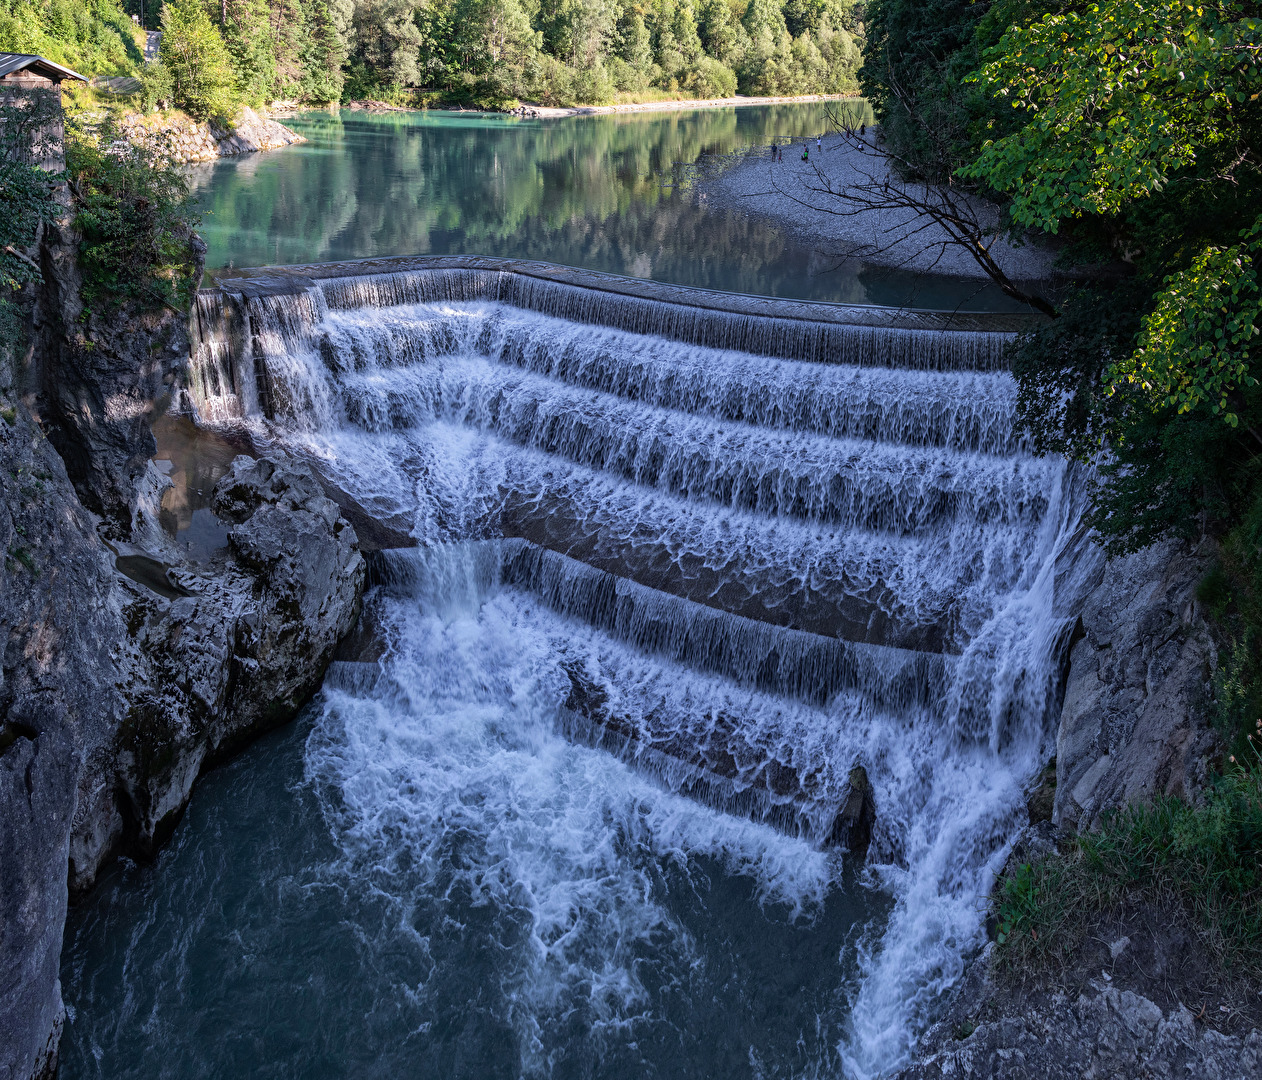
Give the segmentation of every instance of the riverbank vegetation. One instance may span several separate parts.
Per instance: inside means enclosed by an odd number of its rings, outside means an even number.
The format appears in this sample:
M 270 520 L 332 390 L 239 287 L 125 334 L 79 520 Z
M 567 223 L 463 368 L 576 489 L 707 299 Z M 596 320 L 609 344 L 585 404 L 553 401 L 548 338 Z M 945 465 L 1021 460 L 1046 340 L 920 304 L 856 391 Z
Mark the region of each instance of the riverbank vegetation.
M 994 901 L 994 919 L 1001 961 L 1009 970 L 1022 971 L 1041 964 L 1066 962 L 1092 932 L 1101 913 L 1127 907 L 1180 913 L 1188 918 L 1219 968 L 1262 985 L 1262 773 L 1257 768 L 1257 750 L 1250 746 L 1252 769 L 1241 755 L 1214 782 L 1198 807 L 1168 796 L 1150 805 L 1135 805 L 1106 819 L 1099 830 L 1075 837 L 1064 850 L 1038 862 L 1024 864 L 1001 884 Z M 1255 732 L 1254 743 L 1262 742 L 1262 732 Z
M 143 7 L 163 36 L 159 64 L 145 66 L 130 14 L 141 14 L 140 0 L 0 0 L 0 50 L 41 53 L 88 75 L 132 75 L 144 78 L 146 105 L 173 104 L 196 116 L 229 116 L 242 105 L 258 106 L 277 100 L 311 104 L 368 98 L 406 104 L 451 103 L 498 108 L 522 99 L 549 105 L 596 104 L 641 99 L 856 92 L 862 20 L 857 0 L 177 0 Z
M 198 220 L 185 176 L 179 170 L 121 142 L 109 120 L 90 122 L 71 117 L 61 141 L 62 113 L 54 92 L 36 91 L 0 105 L 0 299 L 0 364 L 11 366 L 29 343 L 35 290 L 43 283 L 40 246 L 46 229 L 65 219 L 74 224 L 85 314 L 131 305 L 144 309 L 164 306 L 186 311 L 198 276 L 203 248 L 195 233 Z M 65 171 L 49 171 L 48 160 L 65 154 Z
M 1256 3 L 1229 0 L 1194 6 L 1177 0 L 1108 0 L 1083 8 L 1032 0 L 931 4 L 918 0 L 873 0 L 868 6 L 868 48 L 860 78 L 890 145 L 918 179 L 977 187 L 1002 206 L 1012 236 L 1057 244 L 1077 284 L 1057 303 L 1057 318 L 1018 341 L 1013 354 L 1021 423 L 1037 450 L 1095 464 L 1100 471 L 1090 521 L 1111 552 L 1134 551 L 1163 536 L 1213 542 L 1220 556 L 1198 593 L 1218 632 L 1220 665 L 1210 708 L 1224 738 L 1223 775 L 1195 808 L 1168 800 L 1116 816 L 1065 854 L 1023 871 L 1004 886 L 996 909 L 1005 951 L 1014 958 L 1058 948 L 1089 909 L 1105 907 L 1133 894 L 1181 902 L 1219 942 L 1218 953 L 1261 974 L 1262 803 L 1256 746 L 1262 697 L 1262 395 L 1258 364 L 1262 237 L 1262 12 Z

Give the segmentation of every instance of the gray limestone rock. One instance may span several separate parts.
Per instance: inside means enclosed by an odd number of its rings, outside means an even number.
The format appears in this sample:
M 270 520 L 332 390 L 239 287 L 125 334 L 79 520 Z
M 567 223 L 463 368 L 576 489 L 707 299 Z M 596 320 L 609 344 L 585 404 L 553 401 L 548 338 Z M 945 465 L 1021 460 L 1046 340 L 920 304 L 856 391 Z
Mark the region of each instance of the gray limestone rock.
M 121 710 L 122 699 L 114 679 L 115 648 L 125 632 L 121 603 L 109 555 L 69 483 L 60 458 L 23 409 L 16 409 L 0 422 L 0 666 L 0 1079 L 21 1080 L 56 1067 L 56 1037 L 62 1012 L 58 980 L 62 932 L 67 902 L 66 879 L 69 837 L 78 787 L 90 749 L 103 743 Z
M 990 981 L 988 957 L 985 953 L 970 970 L 948 1016 L 925 1035 L 916 1063 L 896 1074 L 896 1080 L 1110 1080 L 1172 1080 L 1194 1076 L 1201 1080 L 1248 1080 L 1262 1076 L 1262 1033 L 1255 1029 L 1243 1035 L 1228 1035 L 1199 1023 L 1181 1003 L 1167 1010 L 1141 994 L 1112 986 L 1103 976 L 1075 995 L 1059 991 L 1021 995 L 996 990 Z
M 101 517 L 111 538 L 128 540 L 138 484 L 156 447 L 149 424 L 188 359 L 187 320 L 168 309 L 86 312 L 80 298 L 81 276 L 75 258 L 79 238 L 69 226 L 48 226 L 41 251 L 44 281 L 35 301 L 33 315 L 34 345 L 25 368 L 16 379 L 18 391 L 55 447 L 84 507 Z M 194 248 L 201 241 L 190 237 Z
M 87 887 L 120 839 L 127 849 L 148 857 L 163 844 L 182 813 L 198 774 L 254 737 L 291 718 L 317 688 L 338 643 L 355 622 L 366 571 L 353 528 L 342 519 L 308 467 L 276 458 L 253 459 L 241 456 L 217 486 L 214 506 L 234 525 L 229 534 L 229 555 L 205 565 L 173 567 L 165 574 L 176 595 L 167 597 L 130 579 L 122 584 L 128 595 L 126 662 L 134 687 L 106 758 L 105 776 L 91 787 L 115 792 L 115 809 L 90 815 L 71 837 L 71 885 L 76 891 Z
M 1206 718 L 1209 684 L 1216 657 L 1213 641 L 1195 600 L 1195 587 L 1208 569 L 1210 557 L 1173 542 L 1155 545 L 1133 555 L 1108 560 L 1100 585 L 1089 595 L 1081 615 L 1082 635 L 1073 646 L 1057 741 L 1057 781 L 1053 820 L 1060 826 L 1090 827 L 1103 811 L 1166 794 L 1191 797 L 1204 782 L 1215 741 Z

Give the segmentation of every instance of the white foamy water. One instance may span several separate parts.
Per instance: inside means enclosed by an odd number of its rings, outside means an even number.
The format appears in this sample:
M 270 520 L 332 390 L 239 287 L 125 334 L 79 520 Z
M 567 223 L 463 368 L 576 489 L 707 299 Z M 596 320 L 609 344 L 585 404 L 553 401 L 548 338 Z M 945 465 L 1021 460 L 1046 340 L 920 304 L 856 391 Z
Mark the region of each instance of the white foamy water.
M 618 1031 L 633 1043 L 641 1026 L 667 1022 L 659 977 L 701 959 L 694 936 L 663 897 L 661 866 L 688 877 L 710 860 L 754 882 L 758 896 L 809 923 L 839 890 L 847 856 L 825 848 L 855 764 L 867 770 L 877 810 L 864 887 L 893 901 L 887 917 L 856 934 L 836 965 L 836 1007 L 819 1023 L 833 1049 L 788 1072 L 872 1078 L 902 1062 L 982 937 L 981 902 L 1024 815 L 1023 786 L 1045 759 L 1063 651 L 1083 573 L 1077 480 L 1061 462 L 1031 458 L 1012 431 L 1014 384 L 997 366 L 998 336 L 830 326 L 669 305 L 538 282 L 509 291 L 485 277 L 408 274 L 322 282 L 303 293 L 245 300 L 250 354 L 205 348 L 192 392 L 204 418 L 240 417 L 260 437 L 305 452 L 370 511 L 408 523 L 421 548 L 374 557 L 376 608 L 389 649 L 380 664 L 334 672 L 307 761 L 349 865 L 377 884 L 522 913 L 498 978 L 531 1075 L 552 1069 L 556 1018 L 582 997 L 585 1030 Z
M 566 1010 L 582 1010 L 589 1029 L 637 1030 L 656 1021 L 654 994 L 638 973 L 646 967 L 686 970 L 701 960 L 687 927 L 662 901 L 657 880 L 665 868 L 688 877 L 701 855 L 755 881 L 760 900 L 810 919 L 835 883 L 836 861 L 810 845 L 676 796 L 606 754 L 564 741 L 553 729 L 566 686 L 560 664 L 567 639 L 582 628 L 565 625 L 519 593 L 478 588 L 471 549 L 461 545 L 431 550 L 422 580 L 408 599 L 382 598 L 379 610 L 390 652 L 379 665 L 384 681 L 367 694 L 329 689 L 306 750 L 307 767 L 347 861 L 347 879 L 400 895 L 454 897 L 449 917 L 466 916 L 465 908 L 512 911 L 517 933 L 497 932 L 502 959 L 489 973 L 521 1043 L 525 1075 L 548 1074 L 546 1019 Z

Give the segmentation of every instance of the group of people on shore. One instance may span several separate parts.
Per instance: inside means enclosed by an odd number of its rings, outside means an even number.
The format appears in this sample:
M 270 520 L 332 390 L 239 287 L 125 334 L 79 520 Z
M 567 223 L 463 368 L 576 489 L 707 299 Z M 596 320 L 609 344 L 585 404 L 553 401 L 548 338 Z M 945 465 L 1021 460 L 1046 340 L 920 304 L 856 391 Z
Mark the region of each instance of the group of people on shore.
M 783 162 L 783 145 L 774 142 L 770 145 L 772 162 Z M 803 143 L 801 159 L 804 162 L 809 162 L 809 139 Z M 816 140 L 816 146 L 817 154 L 822 152 L 822 135 L 817 135 Z M 860 128 L 860 138 L 866 138 L 866 123 Z

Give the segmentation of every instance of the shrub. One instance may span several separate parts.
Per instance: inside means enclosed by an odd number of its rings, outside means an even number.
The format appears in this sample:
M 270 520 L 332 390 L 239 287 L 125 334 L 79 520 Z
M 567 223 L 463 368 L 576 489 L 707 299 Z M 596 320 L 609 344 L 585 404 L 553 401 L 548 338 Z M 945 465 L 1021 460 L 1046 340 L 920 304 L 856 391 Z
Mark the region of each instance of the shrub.
M 143 55 L 137 42 L 135 28 L 117 0 L 0 0 L 0 49 L 22 53 L 35 53 L 87 75 L 134 75 L 142 65 Z
M 174 167 L 148 160 L 142 151 L 119 140 L 108 120 L 95 130 L 72 128 L 67 143 L 67 162 L 76 204 L 75 224 L 81 234 L 79 263 L 84 275 L 83 295 L 89 305 L 116 304 L 128 300 L 184 308 L 190 298 L 194 260 L 191 241 L 197 220 L 184 176 Z
M 682 82 L 682 87 L 702 98 L 725 98 L 736 94 L 737 81 L 735 73 L 719 61 L 701 54 L 694 67 L 685 76 Z

